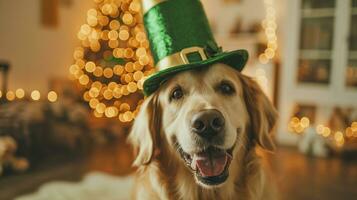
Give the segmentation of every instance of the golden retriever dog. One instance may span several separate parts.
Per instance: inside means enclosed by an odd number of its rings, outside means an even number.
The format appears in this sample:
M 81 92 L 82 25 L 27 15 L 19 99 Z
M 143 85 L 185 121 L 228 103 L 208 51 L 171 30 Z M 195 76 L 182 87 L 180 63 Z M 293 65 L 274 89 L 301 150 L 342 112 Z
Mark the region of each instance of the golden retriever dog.
M 269 151 L 273 151 L 274 145 L 269 134 L 275 123 L 277 115 L 275 110 L 256 82 L 232 68 L 223 64 L 216 64 L 211 66 L 179 73 L 175 75 L 161 85 L 159 89 L 145 100 L 135 121 L 128 139 L 136 151 L 137 155 L 133 165 L 138 167 L 133 198 L 143 200 L 169 200 L 222 199 L 226 200 L 233 199 L 251 200 L 262 199 L 275 199 L 273 189 L 270 189 L 271 184 L 263 170 L 260 159 L 255 150 L 257 145 Z

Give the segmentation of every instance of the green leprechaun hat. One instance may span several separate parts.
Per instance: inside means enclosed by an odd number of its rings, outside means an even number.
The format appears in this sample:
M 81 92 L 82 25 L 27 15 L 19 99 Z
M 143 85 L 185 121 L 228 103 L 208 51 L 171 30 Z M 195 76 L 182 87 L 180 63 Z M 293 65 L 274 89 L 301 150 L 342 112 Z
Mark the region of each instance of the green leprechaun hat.
M 248 55 L 247 50 L 239 50 L 228 52 L 222 52 L 221 48 L 216 43 L 212 33 L 202 5 L 200 0 L 143 0 L 142 5 L 144 16 L 144 23 L 149 41 L 157 72 L 146 79 L 143 85 L 144 94 L 148 96 L 157 90 L 162 83 L 168 78 L 176 73 L 200 67 L 208 66 L 215 63 L 223 63 L 232 67 L 241 72 L 247 61 Z

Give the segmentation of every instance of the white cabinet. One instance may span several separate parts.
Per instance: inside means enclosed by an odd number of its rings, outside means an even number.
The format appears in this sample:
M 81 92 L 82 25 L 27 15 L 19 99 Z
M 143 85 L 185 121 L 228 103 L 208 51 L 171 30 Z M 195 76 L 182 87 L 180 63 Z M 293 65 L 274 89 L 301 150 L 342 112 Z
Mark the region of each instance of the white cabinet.
M 357 109 L 357 0 L 289 0 L 287 4 L 287 17 L 285 24 L 282 58 L 280 94 L 279 104 L 280 118 L 277 131 L 277 139 L 279 143 L 295 145 L 298 138 L 299 137 L 288 132 L 288 124 L 290 120 L 296 113 L 309 115 L 312 126 L 328 123 L 332 114 L 336 108 L 346 108 Z

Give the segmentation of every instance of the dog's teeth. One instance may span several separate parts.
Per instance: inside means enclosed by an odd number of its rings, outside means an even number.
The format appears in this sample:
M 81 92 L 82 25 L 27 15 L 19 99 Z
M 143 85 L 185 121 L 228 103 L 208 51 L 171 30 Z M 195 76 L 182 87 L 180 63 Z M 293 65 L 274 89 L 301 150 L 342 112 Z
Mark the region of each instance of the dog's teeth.
M 196 160 L 197 162 L 197 156 L 194 155 L 191 162 L 191 168 L 195 171 L 197 167 Z

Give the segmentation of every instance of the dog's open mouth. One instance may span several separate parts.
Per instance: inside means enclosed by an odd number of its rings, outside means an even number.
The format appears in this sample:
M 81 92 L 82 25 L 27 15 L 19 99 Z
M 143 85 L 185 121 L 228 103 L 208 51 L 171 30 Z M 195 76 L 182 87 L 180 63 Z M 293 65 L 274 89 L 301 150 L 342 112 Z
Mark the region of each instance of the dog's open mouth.
M 232 149 L 228 150 L 225 150 L 213 147 L 210 147 L 198 153 L 191 155 L 185 152 L 179 147 L 178 149 L 182 157 L 191 170 L 194 171 L 197 178 L 201 183 L 208 185 L 218 185 L 224 182 L 228 177 L 228 169 L 232 159 Z

